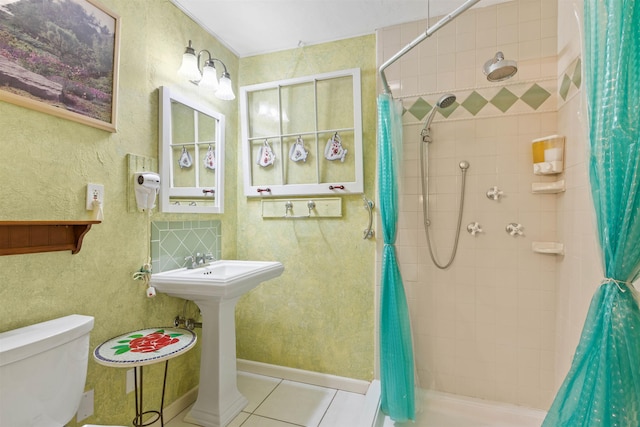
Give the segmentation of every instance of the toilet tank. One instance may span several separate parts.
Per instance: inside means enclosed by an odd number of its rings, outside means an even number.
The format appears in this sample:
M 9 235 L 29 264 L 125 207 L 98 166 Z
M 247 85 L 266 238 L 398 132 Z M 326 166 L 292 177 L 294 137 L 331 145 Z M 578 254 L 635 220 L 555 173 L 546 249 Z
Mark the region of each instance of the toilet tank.
M 89 334 L 93 327 L 94 317 L 79 315 L 70 315 L 48 321 L 9 331 L 0 334 L 0 426 L 49 427 L 63 426 L 72 419 L 78 408 L 85 384 L 89 352 Z

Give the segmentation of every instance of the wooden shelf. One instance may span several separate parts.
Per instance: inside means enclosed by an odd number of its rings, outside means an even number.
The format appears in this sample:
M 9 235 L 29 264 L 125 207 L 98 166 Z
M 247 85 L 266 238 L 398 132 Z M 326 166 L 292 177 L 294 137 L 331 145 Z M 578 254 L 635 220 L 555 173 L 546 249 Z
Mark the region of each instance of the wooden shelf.
M 80 251 L 83 238 L 93 224 L 97 224 L 101 221 L 0 221 L 0 255 L 24 254 L 57 251 L 71 250 L 73 255 Z

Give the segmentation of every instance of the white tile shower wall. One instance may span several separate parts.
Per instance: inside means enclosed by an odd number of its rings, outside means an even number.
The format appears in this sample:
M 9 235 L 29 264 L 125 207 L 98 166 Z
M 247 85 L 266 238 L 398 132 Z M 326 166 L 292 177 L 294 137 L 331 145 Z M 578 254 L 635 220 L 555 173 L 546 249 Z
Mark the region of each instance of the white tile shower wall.
M 465 93 L 457 101 L 461 104 L 474 89 L 486 99 L 503 87 L 521 96 L 516 87 L 552 80 L 553 96 L 538 108 L 516 103 L 504 113 L 488 103 L 478 114 L 467 113 L 460 107 L 446 120 L 438 113 L 432 127 L 430 197 L 431 236 L 439 262 L 447 261 L 452 248 L 456 223 L 460 178 L 459 161 L 466 160 L 472 165 L 468 171 L 464 213 L 457 257 L 451 267 L 443 271 L 434 267 L 430 259 L 423 227 L 420 181 L 419 147 L 421 123 L 407 111 L 404 118 L 404 145 L 397 249 L 410 307 L 417 367 L 420 386 L 442 391 L 541 408 L 547 408 L 555 391 L 556 279 L 557 257 L 531 252 L 531 241 L 557 239 L 557 195 L 531 195 L 531 182 L 556 179 L 532 175 L 531 140 L 558 132 L 556 97 L 557 59 L 557 2 L 553 0 L 520 0 L 483 8 L 471 9 L 388 68 L 386 73 L 395 97 L 403 98 L 408 109 L 418 96 L 432 105 L 444 92 Z M 378 32 L 378 57 L 380 64 L 426 29 L 426 20 L 383 29 Z M 502 83 L 488 83 L 481 70 L 482 65 L 498 51 L 519 62 L 519 71 L 515 78 Z M 506 233 L 505 226 L 512 221 L 525 226 L 524 236 L 515 238 Z M 497 185 L 505 194 L 500 201 L 488 200 L 486 191 Z M 485 232 L 474 237 L 466 232 L 466 224 L 478 221 Z
M 566 101 L 558 109 L 558 131 L 566 136 L 566 164 L 565 179 L 567 190 L 558 200 L 558 239 L 564 242 L 566 254 L 562 263 L 558 264 L 557 275 L 557 294 L 558 298 L 556 352 L 556 386 L 560 385 L 569 369 L 584 323 L 591 299 L 604 276 L 598 247 L 595 217 L 591 196 L 588 172 L 588 141 L 584 94 L 584 90 L 573 91 L 571 86 Z M 558 70 L 560 78 L 569 71 L 569 75 L 576 75 L 573 67 L 575 62 L 582 57 L 580 39 L 574 36 L 582 33 L 582 1 L 564 1 L 559 3 L 559 47 Z M 584 78 L 582 78 L 581 88 L 584 88 Z

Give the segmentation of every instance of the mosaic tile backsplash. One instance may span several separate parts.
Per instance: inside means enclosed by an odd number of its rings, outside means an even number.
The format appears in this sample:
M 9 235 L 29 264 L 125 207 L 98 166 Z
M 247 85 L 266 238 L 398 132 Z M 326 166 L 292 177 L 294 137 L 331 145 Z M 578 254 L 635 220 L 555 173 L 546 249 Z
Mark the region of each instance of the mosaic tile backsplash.
M 153 272 L 161 272 L 185 266 L 185 258 L 196 253 L 206 254 L 211 253 L 215 259 L 221 259 L 221 223 L 218 219 L 208 221 L 154 221 L 151 225 L 151 252 Z

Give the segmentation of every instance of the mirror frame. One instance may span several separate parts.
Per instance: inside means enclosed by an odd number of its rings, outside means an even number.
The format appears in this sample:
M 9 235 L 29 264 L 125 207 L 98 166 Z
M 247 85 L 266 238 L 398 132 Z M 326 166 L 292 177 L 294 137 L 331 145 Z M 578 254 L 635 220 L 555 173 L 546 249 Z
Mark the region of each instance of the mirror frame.
M 224 213 L 224 172 L 225 116 L 209 107 L 193 100 L 172 88 L 161 86 L 159 92 L 159 171 L 161 178 L 159 197 L 160 212 L 181 213 Z M 172 105 L 175 101 L 198 112 L 216 120 L 215 140 L 216 164 L 216 182 L 213 205 L 197 205 L 175 204 L 170 201 L 177 196 L 171 194 L 173 173 L 173 169 L 176 165 L 172 164 Z M 184 187 L 188 188 L 205 188 L 201 187 Z M 194 164 L 201 160 L 195 159 Z

